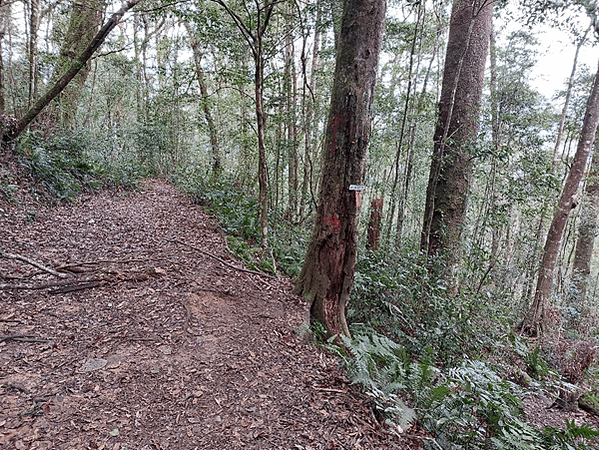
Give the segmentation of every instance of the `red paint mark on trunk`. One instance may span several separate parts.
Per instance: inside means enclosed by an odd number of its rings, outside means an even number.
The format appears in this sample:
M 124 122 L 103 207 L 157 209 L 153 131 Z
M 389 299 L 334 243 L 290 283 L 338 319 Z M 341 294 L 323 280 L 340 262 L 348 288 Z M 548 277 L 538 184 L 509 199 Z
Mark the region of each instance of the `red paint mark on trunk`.
M 333 219 L 331 219 L 323 218 L 324 221 L 331 224 L 332 225 L 332 229 L 335 229 L 339 227 L 340 226 L 340 222 L 338 218 L 337 218 L 335 214 L 333 214 Z

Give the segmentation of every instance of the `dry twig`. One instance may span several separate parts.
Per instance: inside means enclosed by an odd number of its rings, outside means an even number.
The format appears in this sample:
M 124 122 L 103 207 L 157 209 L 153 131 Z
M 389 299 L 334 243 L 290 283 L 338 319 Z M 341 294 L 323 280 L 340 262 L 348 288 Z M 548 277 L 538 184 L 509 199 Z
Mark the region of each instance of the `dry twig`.
M 11 259 L 15 259 L 29 264 L 37 268 L 55 276 L 61 278 L 66 278 L 67 275 L 58 272 L 52 269 L 47 267 L 42 264 L 27 257 L 21 255 L 8 253 L 0 252 L 0 257 Z
M 18 335 L 12 335 L 0 336 L 0 342 L 9 341 L 11 340 L 21 342 L 48 342 L 48 340 L 46 339 L 35 338 L 37 337 L 33 335 L 25 335 L 22 334 Z
M 252 270 L 241 267 L 231 264 L 219 257 L 199 248 L 179 240 L 175 239 L 173 240 L 167 239 L 167 241 L 180 244 L 186 246 L 190 248 L 214 259 L 220 262 L 226 266 L 239 271 L 273 279 L 277 278 L 266 273 Z

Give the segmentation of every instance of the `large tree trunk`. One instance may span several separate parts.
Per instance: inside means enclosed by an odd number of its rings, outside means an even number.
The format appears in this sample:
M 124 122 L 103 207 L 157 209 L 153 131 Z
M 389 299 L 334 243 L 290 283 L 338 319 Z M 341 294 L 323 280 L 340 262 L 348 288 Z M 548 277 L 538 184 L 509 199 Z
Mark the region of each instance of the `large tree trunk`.
M 296 292 L 304 297 L 310 305 L 311 319 L 324 325 L 329 335 L 350 334 L 344 315 L 353 280 L 357 253 L 360 191 L 350 190 L 350 186 L 363 184 L 371 124 L 371 109 L 374 98 L 378 62 L 386 8 L 385 0 L 345 0 L 332 94 L 323 153 L 323 173 L 319 193 L 319 201 L 312 236 L 302 270 L 296 285 Z
M 60 94 L 69 83 L 86 64 L 91 57 L 101 46 L 110 32 L 120 21 L 125 13 L 142 0 L 130 0 L 106 22 L 106 24 L 101 28 L 92 41 L 87 47 L 73 62 L 68 70 L 29 110 L 19 121 L 15 129 L 3 133 L 2 140 L 6 142 L 14 139 L 20 135 L 25 129 L 50 102 Z
M 576 195 L 584 173 L 590 151 L 595 139 L 595 135 L 599 121 L 599 71 L 595 78 L 588 102 L 579 142 L 570 170 L 567 177 L 547 236 L 533 303 L 527 313 L 520 327 L 527 335 L 536 336 L 542 333 L 545 327 L 545 313 L 551 294 L 554 276 L 554 271 L 564 231 L 570 212 L 577 204 Z
M 54 80 L 58 79 L 73 63 L 95 36 L 103 21 L 107 0 L 88 0 L 87 2 L 81 3 L 74 1 L 65 38 L 61 46 L 58 63 L 55 68 Z M 61 123 L 66 126 L 72 126 L 76 113 L 82 90 L 90 70 L 89 60 L 79 71 L 70 84 L 60 95 L 61 111 Z
M 484 77 L 484 69 L 490 40 L 493 0 L 454 0 L 450 24 L 449 38 L 447 47 L 439 109 L 439 116 L 434 136 L 434 147 L 427 190 L 423 228 L 421 238 L 421 250 L 429 255 L 442 254 L 446 259 L 446 268 L 451 269 L 457 260 L 460 247 L 462 229 L 466 212 L 468 194 L 471 176 L 473 155 L 471 149 L 477 140 L 479 113 Z

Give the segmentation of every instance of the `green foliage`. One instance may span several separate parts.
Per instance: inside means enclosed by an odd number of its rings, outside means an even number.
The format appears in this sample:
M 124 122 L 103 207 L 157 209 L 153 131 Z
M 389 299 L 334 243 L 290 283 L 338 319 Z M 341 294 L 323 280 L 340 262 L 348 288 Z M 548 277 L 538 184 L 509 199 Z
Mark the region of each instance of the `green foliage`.
M 541 348 L 539 346 L 535 346 L 534 350 L 526 354 L 525 361 L 528 367 L 528 371 L 531 376 L 535 378 L 541 378 L 547 376 L 551 370 L 547 364 L 542 356 L 541 352 Z
M 203 174 L 200 169 L 188 168 L 180 171 L 175 181 L 194 197 L 196 201 L 217 217 L 224 231 L 228 236 L 227 240 L 230 252 L 246 262 L 250 268 L 275 273 L 275 264 L 285 274 L 293 277 L 299 274 L 307 245 L 309 231 L 306 226 L 290 224 L 279 211 L 271 211 L 269 221 L 272 225 L 269 234 L 269 250 L 256 247 L 260 240 L 260 227 L 258 215 L 259 208 L 257 198 L 250 191 L 241 189 L 234 179 L 223 176 L 217 180 Z
M 84 130 L 76 130 L 69 132 L 61 132 L 46 138 L 34 133 L 25 134 L 19 141 L 15 149 L 18 164 L 23 167 L 28 177 L 28 185 L 34 198 L 47 202 L 66 201 L 74 201 L 78 195 L 84 192 L 92 192 L 104 187 L 112 188 L 117 186 L 132 187 L 144 172 L 129 160 L 114 147 L 115 141 L 102 134 L 97 134 Z M 8 196 L 16 192 L 16 187 L 8 182 L 8 178 L 2 178 L 2 189 Z
M 426 361 L 417 363 L 404 347 L 364 326 L 355 326 L 352 331 L 355 337 L 343 339 L 344 348 L 338 347 L 337 352 L 344 358 L 351 381 L 361 385 L 389 427 L 401 433 L 410 423 L 417 421 L 435 436 L 435 446 L 425 441 L 429 448 L 439 448 L 455 450 L 477 449 L 542 450 L 565 449 L 579 450 L 597 448 L 593 441 L 599 432 L 585 425 L 579 427 L 569 422 L 566 429 L 546 428 L 542 431 L 536 430 L 525 422 L 518 397 L 520 390 L 516 385 L 501 378 L 492 366 L 482 361 L 466 359 L 454 367 L 439 368 Z
M 442 281 L 432 276 L 421 256 L 407 253 L 395 255 L 384 255 L 370 254 L 365 256 L 358 262 L 353 293 L 348 312 L 348 320 L 353 323 L 367 323 L 379 332 L 404 345 L 410 353 L 421 358 L 429 358 L 441 365 L 448 365 L 469 355 L 477 355 L 482 347 L 492 344 L 494 328 L 489 326 L 488 316 L 497 316 L 496 311 L 492 311 L 488 298 L 481 296 L 454 296 L 449 293 Z
M 102 170 L 90 163 L 84 154 L 84 150 L 77 139 L 73 139 L 69 136 L 61 136 L 49 141 L 44 141 L 34 135 L 29 135 L 21 140 L 17 148 L 18 161 L 29 173 L 33 195 L 52 201 L 73 201 L 81 192 L 95 190 L 101 186 Z
M 0 183 L 0 198 L 8 202 L 13 203 L 17 202 L 16 196 L 18 188 L 18 185 L 12 183 L 10 179 L 2 177 Z
M 543 431 L 542 436 L 543 448 L 550 450 L 558 449 L 575 450 L 599 449 L 599 445 L 594 441 L 599 441 L 599 430 L 594 429 L 587 424 L 577 425 L 572 421 L 566 420 L 566 430 L 552 427 L 546 427 Z
M 225 232 L 238 237 L 252 244 L 260 241 L 260 234 L 258 216 L 258 202 L 256 197 L 236 187 L 234 180 L 224 178 L 217 181 L 213 181 L 204 178 L 201 174 L 188 173 L 179 175 L 178 180 L 188 190 L 198 203 L 207 208 L 208 211 L 216 215 L 222 225 Z

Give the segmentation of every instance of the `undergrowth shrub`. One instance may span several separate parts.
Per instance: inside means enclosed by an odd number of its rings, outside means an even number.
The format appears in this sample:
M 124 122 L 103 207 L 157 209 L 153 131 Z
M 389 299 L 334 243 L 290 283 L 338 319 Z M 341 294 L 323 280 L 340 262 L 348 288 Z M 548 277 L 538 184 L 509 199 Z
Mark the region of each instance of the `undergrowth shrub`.
M 555 428 L 535 429 L 525 422 L 523 411 L 517 396 L 521 392 L 519 386 L 503 379 L 492 365 L 483 361 L 466 358 L 454 367 L 438 368 L 429 361 L 418 361 L 412 358 L 405 347 L 363 326 L 352 328 L 353 339 L 343 338 L 343 347 L 329 345 L 344 359 L 351 382 L 360 384 L 390 428 L 401 434 L 415 419 L 436 438 L 423 441 L 426 448 L 457 450 L 496 449 L 548 450 L 553 449 L 594 449 L 599 448 L 595 443 L 599 432 L 586 425 L 580 426 L 570 422 L 565 430 Z
M 534 450 L 573 449 L 579 450 L 595 448 L 596 430 L 571 424 L 564 430 L 553 428 L 538 430 L 526 423 L 519 398 L 523 389 L 499 374 L 508 375 L 501 352 L 512 355 L 524 366 L 526 376 L 535 378 L 537 386 L 547 383 L 557 393 L 559 373 L 551 370 L 540 347 L 531 348 L 511 331 L 516 315 L 506 306 L 509 302 L 478 293 L 469 295 L 449 293 L 443 282 L 431 275 L 424 260 L 417 254 L 380 254 L 367 252 L 360 255 L 348 314 L 353 338 L 342 338 L 343 345 L 325 344 L 343 359 L 350 380 L 361 385 L 372 401 L 372 405 L 391 431 L 401 434 L 416 420 L 432 437 L 423 441 L 427 449 L 469 450 L 484 449 Z M 197 168 L 184 168 L 175 181 L 218 218 L 227 234 L 229 249 L 251 267 L 269 270 L 261 261 L 268 260 L 257 245 L 259 241 L 258 204 L 255 195 L 235 185 L 234 180 L 223 176 L 217 181 Z M 297 276 L 309 239 L 310 225 L 294 225 L 285 220 L 283 212 L 274 210 L 269 215 L 269 243 L 279 268 L 288 275 Z M 325 331 L 315 326 L 312 331 L 324 340 Z M 485 357 L 497 361 L 492 364 L 481 360 Z
M 431 358 L 440 365 L 451 364 L 464 358 L 479 355 L 482 348 L 495 346 L 497 334 L 505 334 L 507 318 L 497 311 L 487 297 L 480 295 L 453 295 L 449 293 L 442 281 L 431 275 L 423 258 L 417 254 L 384 255 L 371 253 L 362 257 L 358 262 L 351 302 L 348 311 L 348 321 L 352 323 L 367 323 L 379 332 L 404 345 L 410 353 L 421 358 Z
M 103 187 L 113 188 L 118 186 L 133 187 L 142 174 L 135 165 L 127 163 L 122 157 L 113 157 L 120 152 L 113 147 L 114 141 L 101 134 L 94 133 L 84 130 L 75 130 L 44 137 L 34 132 L 23 135 L 15 146 L 15 152 L 18 162 L 29 178 L 27 182 L 34 198 L 49 202 L 60 201 L 73 201 L 81 192 L 90 192 Z
M 238 186 L 233 178 L 222 176 L 217 180 L 193 168 L 181 169 L 174 182 L 182 187 L 200 204 L 217 217 L 224 231 L 228 236 L 227 240 L 229 249 L 235 255 L 246 262 L 250 268 L 271 272 L 276 272 L 275 266 L 285 274 L 291 277 L 299 275 L 309 236 L 309 227 L 291 224 L 280 210 L 269 211 L 269 243 L 270 253 L 265 254 L 259 246 L 260 240 L 259 206 L 257 197 L 251 192 Z
M 19 164 L 25 168 L 30 177 L 30 183 L 34 196 L 41 197 L 48 201 L 73 201 L 81 192 L 94 190 L 102 185 L 102 170 L 95 166 L 85 157 L 84 150 L 78 141 L 62 137 L 48 141 L 44 141 L 34 135 L 28 135 L 21 140 L 17 147 L 17 153 Z

